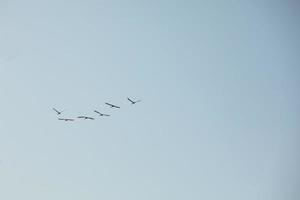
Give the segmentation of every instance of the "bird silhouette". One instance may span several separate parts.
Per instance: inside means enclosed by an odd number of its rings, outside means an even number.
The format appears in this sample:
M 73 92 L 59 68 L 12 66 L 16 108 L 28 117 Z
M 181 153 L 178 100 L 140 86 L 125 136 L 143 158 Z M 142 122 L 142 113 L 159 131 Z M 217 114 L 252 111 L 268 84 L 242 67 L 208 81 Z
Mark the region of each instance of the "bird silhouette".
M 57 114 L 58 115 L 63 114 L 61 113 L 65 111 L 60 111 L 56 110 L 58 109 L 52 108 Z
M 93 111 L 101 116 L 109 116 L 111 115 L 100 113 L 99 111 L 95 110 Z
M 74 121 L 74 119 L 64 118 L 58 118 L 58 120 L 67 121 Z
M 78 116 L 77 118 L 88 120 L 94 120 L 96 119 L 91 117 L 85 116 Z
M 111 107 L 112 108 L 116 108 L 120 109 L 120 107 L 109 103 L 104 103 L 107 105 Z
M 131 102 L 132 106 L 133 105 L 137 103 L 142 101 L 140 100 L 134 101 L 128 97 L 127 96 L 127 100 Z

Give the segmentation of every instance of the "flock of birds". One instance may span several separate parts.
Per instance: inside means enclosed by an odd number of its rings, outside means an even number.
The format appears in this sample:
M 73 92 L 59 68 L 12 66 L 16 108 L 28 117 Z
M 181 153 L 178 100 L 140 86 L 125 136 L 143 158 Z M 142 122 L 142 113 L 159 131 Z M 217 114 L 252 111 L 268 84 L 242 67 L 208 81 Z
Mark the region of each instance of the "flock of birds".
M 93 117 L 87 116 L 83 116 L 84 115 L 76 117 L 79 119 L 90 120 L 95 120 L 95 118 Z M 108 117 L 111 115 L 103 113 L 102 113 L 96 110 L 93 111 L 99 115 L 99 116 L 104 117 Z M 111 108 L 121 109 L 120 108 L 120 107 L 116 105 L 109 103 L 105 102 L 105 104 Z M 127 97 L 127 99 L 131 104 L 132 105 L 136 104 L 137 103 L 141 102 L 141 100 L 139 100 L 135 101 Z M 58 120 L 65 121 L 75 121 L 75 119 L 71 118 L 62 118 L 58 117 Z M 55 108 L 52 108 L 56 113 L 58 116 L 62 114 L 65 111 L 60 111 Z

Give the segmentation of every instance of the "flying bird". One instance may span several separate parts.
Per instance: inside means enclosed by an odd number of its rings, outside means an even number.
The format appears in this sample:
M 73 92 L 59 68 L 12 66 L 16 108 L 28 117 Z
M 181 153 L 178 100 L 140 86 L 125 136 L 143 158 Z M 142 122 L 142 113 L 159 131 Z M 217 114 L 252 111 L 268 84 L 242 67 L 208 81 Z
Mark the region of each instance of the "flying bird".
M 60 111 L 56 110 L 58 109 L 52 108 L 57 114 L 58 115 L 63 114 L 61 113 L 65 111 Z
M 95 118 L 84 116 L 80 116 L 76 118 L 79 118 L 83 119 L 87 120 L 87 119 L 91 120 L 95 120 Z
M 99 111 L 95 110 L 93 111 L 101 116 L 109 116 L 111 115 L 100 113 Z
M 127 96 L 127 100 L 131 102 L 132 106 L 133 105 L 137 103 L 142 101 L 140 100 L 134 101 L 132 100 L 128 97 Z
M 74 119 L 64 118 L 58 118 L 58 120 L 69 121 L 74 121 Z
M 111 107 L 112 108 L 119 108 L 121 107 L 108 103 L 104 103 L 107 105 Z

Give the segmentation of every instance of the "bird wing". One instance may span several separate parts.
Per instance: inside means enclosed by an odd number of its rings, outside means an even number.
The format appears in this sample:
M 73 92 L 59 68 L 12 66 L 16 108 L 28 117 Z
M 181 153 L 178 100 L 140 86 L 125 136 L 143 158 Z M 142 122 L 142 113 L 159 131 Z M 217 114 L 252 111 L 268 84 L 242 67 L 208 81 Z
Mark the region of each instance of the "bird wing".
M 127 97 L 127 101 L 128 100 L 132 103 L 136 103 L 134 101 Z
M 60 113 L 57 109 L 53 108 L 52 108 L 58 115 Z
M 95 110 L 94 111 L 94 112 L 100 114 L 101 116 L 101 113 L 99 111 Z
M 107 105 L 111 106 L 112 107 L 119 108 L 121 107 L 108 103 L 104 103 Z
M 58 118 L 58 120 L 69 121 L 74 121 L 74 119 L 62 118 Z

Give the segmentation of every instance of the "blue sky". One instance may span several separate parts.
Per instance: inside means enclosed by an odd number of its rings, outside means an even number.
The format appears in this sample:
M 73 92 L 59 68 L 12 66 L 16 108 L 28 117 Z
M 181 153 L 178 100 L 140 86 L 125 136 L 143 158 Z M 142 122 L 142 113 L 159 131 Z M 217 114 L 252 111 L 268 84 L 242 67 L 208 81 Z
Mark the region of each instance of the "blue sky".
M 97 1 L 93 0 L 79 1 L 37 1 L 1 0 L 0 5 L 0 111 L 0 197 L 7 200 L 29 199 L 34 200 L 62 199 L 151 200 L 207 199 L 250 200 L 256 199 L 289 200 L 299 199 L 299 129 L 299 63 L 300 33 L 298 5 L 297 1 L 201 1 Z M 92 113 L 95 109 L 111 114 L 110 118 L 99 118 L 95 121 L 76 121 L 72 123 L 59 122 L 52 108 L 65 109 L 63 117 L 75 117 L 83 114 L 98 117 Z M 103 104 L 108 101 L 121 106 L 121 110 L 111 110 Z M 127 96 L 143 101 L 133 107 L 126 101 Z

